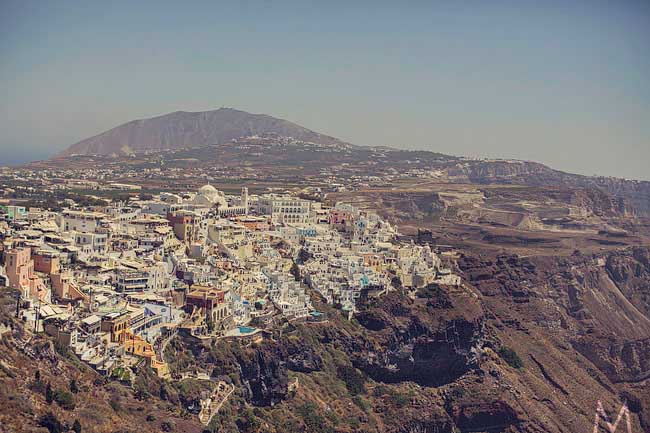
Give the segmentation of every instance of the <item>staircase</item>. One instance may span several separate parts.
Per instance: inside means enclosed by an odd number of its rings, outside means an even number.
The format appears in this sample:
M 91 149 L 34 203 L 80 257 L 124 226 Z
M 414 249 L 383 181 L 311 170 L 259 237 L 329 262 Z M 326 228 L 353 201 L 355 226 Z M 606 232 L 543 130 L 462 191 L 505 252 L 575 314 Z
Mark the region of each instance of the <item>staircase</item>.
M 201 410 L 199 414 L 199 419 L 204 425 L 208 425 L 213 417 L 218 411 L 235 389 L 234 385 L 220 381 L 216 386 L 211 397 L 201 401 Z

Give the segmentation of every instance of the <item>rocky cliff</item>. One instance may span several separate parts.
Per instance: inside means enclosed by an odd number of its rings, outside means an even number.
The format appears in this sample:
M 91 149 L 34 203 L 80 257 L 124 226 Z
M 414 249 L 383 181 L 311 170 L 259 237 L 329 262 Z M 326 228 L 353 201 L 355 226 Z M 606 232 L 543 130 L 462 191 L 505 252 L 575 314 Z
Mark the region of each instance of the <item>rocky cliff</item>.
M 451 180 L 480 184 L 492 184 L 496 183 L 509 184 L 517 184 L 535 186 L 559 186 L 573 189 L 577 188 L 595 191 L 601 190 L 611 196 L 611 203 L 606 206 L 619 212 L 636 213 L 644 215 L 650 215 L 650 182 L 621 179 L 617 178 L 579 175 L 558 171 L 536 162 L 507 160 L 484 160 L 480 161 L 465 161 L 452 164 L 446 169 Z
M 218 374 L 230 376 L 241 389 L 241 407 L 256 406 L 255 416 L 266 431 L 431 433 L 450 432 L 542 432 L 591 431 L 599 399 L 611 412 L 625 401 L 633 408 L 632 425 L 639 431 L 648 427 L 650 400 L 647 390 L 648 346 L 650 323 L 646 323 L 644 272 L 648 249 L 632 249 L 598 255 L 559 257 L 522 257 L 512 254 L 464 254 L 457 263 L 465 283 L 457 288 L 430 286 L 410 294 L 398 289 L 379 299 L 363 299 L 354 320 L 348 321 L 326 305 L 317 303 L 317 308 L 330 316 L 326 324 L 288 324 L 270 340 L 253 349 L 219 344 L 211 348 L 193 349 L 195 363 Z M 219 420 L 219 432 L 233 428 L 228 418 Z M 630 330 L 629 323 L 639 324 Z
M 349 320 L 314 296 L 316 307 L 329 316 L 326 323 L 279 323 L 261 344 L 221 340 L 212 342 L 177 336 L 166 348 L 173 372 L 200 371 L 235 385 L 235 391 L 207 429 L 220 432 L 413 433 L 469 432 L 548 433 L 591 431 L 598 400 L 612 413 L 625 401 L 631 407 L 634 432 L 650 428 L 649 355 L 648 280 L 650 249 L 639 247 L 590 255 L 520 257 L 515 254 L 495 254 L 488 251 L 465 252 L 458 260 L 458 270 L 464 281 L 460 287 L 429 286 L 410 293 L 398 288 L 379 299 L 362 299 L 355 319 Z M 113 432 L 120 418 L 131 417 L 121 428 L 125 431 L 203 431 L 194 412 L 205 387 L 195 380 L 162 381 L 143 369 L 131 386 L 91 379 L 91 372 L 82 373 L 73 355 L 61 355 L 52 350 L 40 350 L 36 355 L 44 377 L 62 388 L 72 376 L 81 381 L 84 394 L 77 399 L 78 407 L 71 412 L 46 405 L 42 393 L 35 392 L 26 370 L 14 366 L 37 364 L 10 341 L 3 338 L 0 371 L 4 382 L 13 384 L 0 393 L 7 414 L 34 428 L 48 410 L 69 423 L 77 416 L 92 417 L 94 423 L 83 430 Z M 14 388 L 28 397 L 29 405 L 10 392 Z M 20 324 L 15 324 L 14 339 L 20 339 Z

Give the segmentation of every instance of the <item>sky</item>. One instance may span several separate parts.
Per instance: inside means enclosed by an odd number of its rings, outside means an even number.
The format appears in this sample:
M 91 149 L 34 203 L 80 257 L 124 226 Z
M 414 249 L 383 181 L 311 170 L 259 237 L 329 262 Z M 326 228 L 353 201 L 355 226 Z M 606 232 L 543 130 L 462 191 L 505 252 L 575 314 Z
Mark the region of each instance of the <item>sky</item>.
M 114 1 L 48 1 L 0 0 L 0 165 L 46 158 L 71 144 L 128 121 L 179 110 L 202 111 L 225 106 L 279 117 L 352 143 L 429 150 L 463 156 L 513 158 L 538 161 L 564 171 L 650 180 L 650 1 L 526 1 L 336 1 Z

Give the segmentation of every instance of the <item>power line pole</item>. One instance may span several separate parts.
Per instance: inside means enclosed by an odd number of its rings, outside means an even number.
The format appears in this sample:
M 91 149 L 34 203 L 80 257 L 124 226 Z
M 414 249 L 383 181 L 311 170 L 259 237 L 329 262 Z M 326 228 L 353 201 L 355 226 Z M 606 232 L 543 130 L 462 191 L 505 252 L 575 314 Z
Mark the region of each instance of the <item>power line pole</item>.
M 20 308 L 21 294 L 19 291 L 16 295 L 16 316 L 14 317 L 18 318 L 19 316 Z
M 38 304 L 38 305 L 36 313 L 35 322 L 34 333 L 37 333 L 38 331 L 38 322 L 40 314 L 41 302 L 40 298 L 39 297 Z

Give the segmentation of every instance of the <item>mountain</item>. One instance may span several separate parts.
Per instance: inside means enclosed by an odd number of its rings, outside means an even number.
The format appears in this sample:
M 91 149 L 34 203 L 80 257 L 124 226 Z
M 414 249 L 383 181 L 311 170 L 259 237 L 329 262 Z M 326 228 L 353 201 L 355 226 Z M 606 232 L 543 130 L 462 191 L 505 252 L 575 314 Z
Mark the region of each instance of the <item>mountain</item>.
M 56 156 L 60 157 L 77 154 L 86 155 L 121 155 L 151 151 L 168 150 L 224 143 L 237 138 L 248 136 L 273 134 L 324 145 L 335 145 L 346 144 L 338 139 L 315 132 L 288 121 L 261 114 L 253 114 L 229 108 L 221 108 L 216 110 L 201 112 L 191 112 L 179 111 L 152 118 L 131 121 L 95 136 L 79 141 Z

